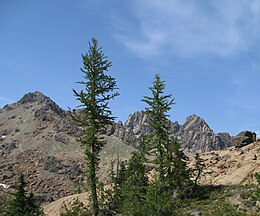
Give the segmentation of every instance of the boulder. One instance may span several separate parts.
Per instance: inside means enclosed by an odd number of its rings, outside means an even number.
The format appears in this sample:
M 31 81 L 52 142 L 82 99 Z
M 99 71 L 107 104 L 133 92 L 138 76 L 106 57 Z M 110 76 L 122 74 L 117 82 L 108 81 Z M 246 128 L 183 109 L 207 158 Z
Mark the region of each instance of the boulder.
M 243 131 L 241 132 L 235 136 L 231 138 L 231 139 L 235 146 L 240 148 L 241 147 L 245 146 L 252 143 L 256 141 L 256 134 L 255 132 L 247 131 Z

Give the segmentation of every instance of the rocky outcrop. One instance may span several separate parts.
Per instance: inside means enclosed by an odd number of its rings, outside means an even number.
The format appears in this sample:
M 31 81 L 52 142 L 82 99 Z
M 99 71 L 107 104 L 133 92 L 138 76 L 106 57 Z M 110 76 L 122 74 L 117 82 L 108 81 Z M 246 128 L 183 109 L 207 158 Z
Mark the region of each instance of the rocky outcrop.
M 180 131 L 178 131 L 178 134 L 180 134 L 181 140 L 183 144 L 186 151 L 189 152 L 204 152 L 212 150 L 218 150 L 223 149 L 224 146 L 223 141 L 220 136 L 216 135 L 210 128 L 208 124 L 201 118 L 195 115 L 191 115 L 186 119 L 185 123 L 181 126 Z
M 202 184 L 227 185 L 238 184 L 248 184 L 254 182 L 256 182 L 255 178 L 252 178 L 253 174 L 260 172 L 260 142 L 255 142 L 239 148 L 233 146 L 223 150 L 206 152 L 199 155 L 203 161 L 206 167 L 203 172 L 203 176 L 200 182 Z M 193 167 L 195 162 L 194 157 L 190 157 L 190 167 Z
M 59 106 L 48 97 L 39 92 L 33 92 L 25 95 L 17 102 L 6 106 L 0 110 L 0 180 L 11 185 L 15 184 L 20 173 L 24 174 L 30 188 L 42 202 L 48 202 L 69 194 L 74 192 L 75 182 L 84 177 L 83 170 L 80 165 L 83 157 L 76 154 L 81 148 L 77 143 L 75 146 L 76 140 L 72 130 L 74 127 L 67 117 L 66 111 L 62 110 Z
M 190 115 L 186 120 L 182 126 L 177 121 L 173 122 L 169 121 L 169 126 L 170 124 L 172 134 L 180 139 L 183 145 L 185 152 L 204 152 L 212 150 L 219 150 L 233 145 L 233 142 L 231 140 L 231 136 L 227 133 L 223 133 L 215 134 L 206 122 L 201 118 L 195 115 Z M 133 146 L 137 147 L 139 146 L 138 139 L 142 134 L 151 134 L 153 130 L 149 125 L 149 120 L 147 116 L 144 111 L 139 111 L 130 115 L 125 124 L 123 126 L 122 122 L 121 122 L 110 127 L 107 132 L 108 135 L 112 135 L 118 137 L 127 143 Z
M 149 127 L 149 122 L 148 117 L 145 113 L 144 111 L 137 111 L 130 115 L 129 116 L 127 120 L 124 125 L 124 126 L 126 129 L 126 131 L 134 134 L 136 138 L 138 138 L 143 134 L 148 134 L 152 133 L 152 129 L 153 128 Z
M 255 132 L 247 131 L 243 131 L 241 132 L 237 135 L 231 138 L 232 141 L 236 147 L 242 147 L 252 143 L 256 141 L 256 134 Z
M 127 131 L 127 129 L 120 120 L 118 123 L 114 123 L 114 124 L 107 125 L 107 128 L 105 134 L 109 136 L 114 136 L 119 138 L 124 142 L 127 144 L 132 145 L 130 146 L 138 147 L 137 143 L 138 143 L 137 137 L 134 135 L 133 131 Z
M 230 134 L 226 132 L 221 132 L 223 133 L 217 133 L 217 136 L 221 137 L 221 138 L 223 142 L 223 149 L 224 149 L 228 147 L 233 146 L 234 144 L 231 139 L 232 138 Z

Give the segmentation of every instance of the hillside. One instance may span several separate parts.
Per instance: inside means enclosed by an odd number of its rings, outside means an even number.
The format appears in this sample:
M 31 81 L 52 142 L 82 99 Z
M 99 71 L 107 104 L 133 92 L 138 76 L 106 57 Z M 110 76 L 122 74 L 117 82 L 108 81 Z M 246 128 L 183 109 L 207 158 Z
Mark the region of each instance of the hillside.
M 217 208 L 218 203 L 218 199 L 223 199 L 228 200 L 231 204 L 238 205 L 240 209 L 249 210 L 251 213 L 253 202 L 249 199 L 252 198 L 252 194 L 255 190 L 255 187 L 246 186 L 242 187 L 241 185 L 250 184 L 256 180 L 252 177 L 253 173 L 260 172 L 260 141 L 259 141 L 240 148 L 231 147 L 226 149 L 202 153 L 201 156 L 206 166 L 200 184 L 205 185 L 213 185 L 217 188 L 213 190 L 212 194 L 208 195 L 212 197 L 209 204 L 210 208 Z M 65 209 L 65 207 L 71 206 L 74 201 L 78 200 L 82 202 L 86 205 L 88 205 L 88 193 L 84 193 L 80 194 L 77 194 L 63 198 L 44 206 L 44 210 L 47 216 L 59 216 Z M 195 209 L 191 204 L 190 208 L 194 211 L 199 208 L 206 209 L 203 202 L 198 201 Z M 194 158 L 190 156 L 190 162 L 189 166 L 193 168 Z M 221 185 L 231 186 L 227 187 Z
M 78 128 L 70 122 L 65 111 L 63 110 L 49 98 L 38 92 L 27 94 L 16 103 L 7 105 L 0 111 L 0 182 L 9 185 L 13 186 L 17 180 L 19 173 L 23 173 L 28 181 L 28 186 L 42 202 L 49 202 L 74 193 L 76 185 L 80 182 L 85 182 L 85 163 L 82 148 L 76 140 L 76 137 L 79 132 Z M 130 152 L 134 150 L 131 146 L 123 144 L 120 138 L 104 136 L 108 143 L 101 152 L 102 158 L 100 175 L 103 180 L 107 179 L 110 161 L 116 159 L 117 155 L 120 155 L 122 160 L 127 160 L 130 156 Z
M 0 183 L 6 184 L 11 186 L 11 190 L 17 180 L 19 173 L 23 173 L 28 181 L 28 188 L 33 191 L 41 202 L 47 203 L 69 195 L 74 194 L 76 185 L 81 182 L 86 190 L 84 169 L 86 168 L 82 149 L 76 139 L 80 132 L 79 128 L 75 124 L 69 120 L 67 113 L 48 97 L 39 92 L 25 94 L 18 102 L 7 105 L 0 110 Z M 253 141 L 254 137 L 248 141 L 247 136 L 243 135 L 233 138 L 228 133 L 216 134 L 212 131 L 206 121 L 195 115 L 188 117 L 183 125 L 178 124 L 178 122 L 169 122 L 172 128 L 173 135 L 179 137 L 183 144 L 185 151 L 191 155 L 195 152 L 205 152 L 202 157 L 205 159 L 208 166 L 204 183 L 224 184 L 243 183 L 247 181 L 248 175 L 255 171 L 259 170 L 259 150 L 257 143 L 243 147 L 245 139 L 249 143 Z M 151 129 L 148 126 L 148 120 L 143 111 L 132 113 L 125 123 L 119 122 L 107 127 L 107 133 L 102 135 L 107 142 L 101 153 L 101 161 L 99 175 L 102 181 L 107 182 L 111 161 L 115 160 L 119 155 L 121 160 L 126 160 L 130 158 L 131 152 L 138 148 L 138 137 L 143 133 L 150 133 Z M 228 177 L 223 174 L 235 172 L 243 173 L 242 177 L 230 176 Z M 216 150 L 236 145 L 241 141 L 241 148 L 232 147 L 220 152 Z M 226 167 L 230 170 L 224 171 Z M 211 150 L 215 151 L 207 152 Z
M 202 184 L 225 185 L 238 185 L 251 183 L 254 181 L 252 177 L 253 173 L 260 172 L 260 140 L 240 148 L 232 147 L 222 150 L 206 152 L 200 155 L 204 161 L 206 168 L 204 171 L 204 175 L 200 183 Z M 194 158 L 190 158 L 190 166 L 194 165 Z

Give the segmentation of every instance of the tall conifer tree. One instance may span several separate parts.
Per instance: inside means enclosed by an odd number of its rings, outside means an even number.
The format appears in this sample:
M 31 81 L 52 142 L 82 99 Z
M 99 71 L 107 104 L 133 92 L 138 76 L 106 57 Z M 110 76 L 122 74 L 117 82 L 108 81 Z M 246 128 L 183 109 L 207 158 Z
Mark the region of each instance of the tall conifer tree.
M 174 103 L 174 99 L 173 99 L 171 94 L 167 95 L 164 95 L 165 82 L 161 80 L 160 75 L 157 74 L 155 77 L 155 81 L 153 82 L 153 86 L 149 88 L 152 93 L 152 97 L 144 96 L 143 102 L 147 103 L 148 107 L 145 108 L 148 115 L 149 121 L 150 126 L 152 127 L 154 131 L 152 141 L 150 145 L 150 149 L 155 157 L 155 164 L 157 164 L 158 168 L 159 175 L 159 179 L 161 182 L 164 181 L 164 177 L 166 173 L 165 166 L 165 161 L 167 160 L 167 156 L 166 151 L 169 151 L 169 141 L 170 141 L 169 137 L 170 127 L 168 119 L 167 120 L 168 115 L 168 111 L 170 111 L 171 107 Z
M 99 167 L 99 160 L 100 162 L 99 154 L 105 141 L 100 137 L 100 133 L 104 131 L 106 125 L 111 123 L 115 118 L 111 116 L 112 112 L 108 105 L 110 100 L 119 95 L 115 90 L 117 89 L 115 79 L 108 75 L 106 73 L 112 64 L 102 52 L 102 48 L 98 46 L 97 40 L 93 38 L 89 44 L 89 48 L 86 54 L 82 55 L 83 65 L 81 69 L 84 75 L 83 74 L 84 81 L 78 83 L 84 86 L 84 90 L 79 91 L 79 92 L 73 89 L 74 94 L 77 100 L 82 104 L 78 107 L 82 108 L 78 115 L 70 111 L 72 117 L 84 130 L 79 140 L 85 151 L 85 158 L 88 166 L 87 171 L 87 180 L 90 188 L 93 211 L 94 216 L 99 215 L 99 205 L 97 193 L 97 187 L 98 179 L 96 173 Z
M 181 149 L 181 145 L 177 138 L 171 136 L 170 132 L 171 126 L 170 126 L 167 113 L 171 110 L 171 106 L 174 104 L 174 100 L 171 94 L 167 95 L 164 94 L 165 82 L 161 80 L 160 76 L 156 74 L 155 79 L 152 87 L 148 88 L 152 91 L 152 97 L 145 96 L 143 101 L 148 104 L 146 111 L 148 115 L 150 125 L 153 129 L 153 134 L 149 141 L 150 153 L 153 153 L 154 160 L 159 176 L 159 181 L 163 187 L 167 187 L 167 188 L 180 191 L 187 187 L 191 185 L 190 175 L 190 171 L 187 166 L 187 158 Z M 184 196 L 186 196 L 186 192 L 184 192 Z

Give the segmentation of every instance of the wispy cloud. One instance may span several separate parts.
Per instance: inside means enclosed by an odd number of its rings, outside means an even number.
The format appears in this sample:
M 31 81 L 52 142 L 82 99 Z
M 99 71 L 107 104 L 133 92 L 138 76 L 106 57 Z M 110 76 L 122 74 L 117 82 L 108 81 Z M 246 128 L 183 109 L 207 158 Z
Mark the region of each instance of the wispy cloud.
M 174 54 L 188 57 L 200 54 L 214 54 L 223 57 L 231 56 L 246 50 L 253 45 L 259 34 L 260 22 L 260 1 L 256 0 L 221 0 L 217 1 L 213 0 L 206 1 L 168 0 L 134 0 L 130 6 L 133 18 L 131 19 L 122 16 L 115 20 L 115 25 L 117 26 L 117 30 L 114 35 L 115 39 L 122 43 L 130 50 L 137 55 L 145 58 L 162 54 L 166 51 Z

